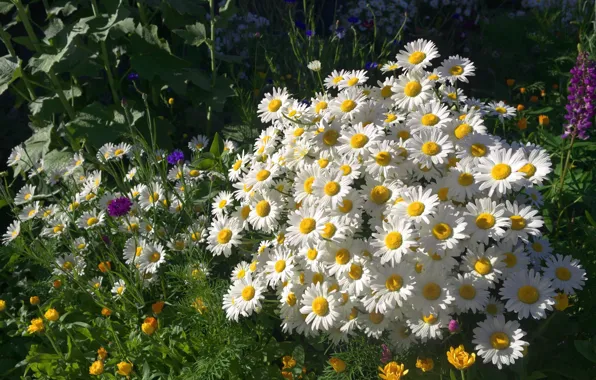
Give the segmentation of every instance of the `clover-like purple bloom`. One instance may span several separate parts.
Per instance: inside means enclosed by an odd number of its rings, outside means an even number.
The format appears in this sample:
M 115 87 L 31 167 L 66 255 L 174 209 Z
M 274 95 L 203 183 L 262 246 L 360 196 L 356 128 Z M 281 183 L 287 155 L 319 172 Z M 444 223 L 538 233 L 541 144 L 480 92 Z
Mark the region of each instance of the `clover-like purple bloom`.
M 449 323 L 448 328 L 451 333 L 456 333 L 460 331 L 460 326 L 456 319 L 451 319 Z
M 168 163 L 172 165 L 176 165 L 183 162 L 184 160 L 184 154 L 181 150 L 177 149 L 176 149 L 169 155 L 168 155 L 167 159 Z
M 392 354 L 387 345 L 383 344 L 381 346 L 382 352 L 381 356 L 380 361 L 384 364 L 392 360 Z
M 111 200 L 108 204 L 108 214 L 112 217 L 119 217 L 127 214 L 130 210 L 132 206 L 131 200 L 126 197 L 121 197 Z

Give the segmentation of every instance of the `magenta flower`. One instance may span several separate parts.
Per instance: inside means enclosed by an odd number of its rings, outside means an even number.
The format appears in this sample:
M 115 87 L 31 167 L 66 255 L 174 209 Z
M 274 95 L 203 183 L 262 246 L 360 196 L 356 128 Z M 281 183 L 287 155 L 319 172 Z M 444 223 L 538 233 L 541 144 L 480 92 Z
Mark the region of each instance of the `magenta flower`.
M 588 53 L 584 52 L 579 54 L 575 65 L 570 72 L 572 75 L 568 91 L 568 102 L 566 106 L 567 114 L 565 118 L 567 122 L 564 133 L 561 137 L 565 138 L 571 136 L 575 136 L 580 139 L 585 140 L 589 138 L 588 132 L 591 127 L 596 111 L 595 107 L 596 101 L 596 63 L 589 59 Z
M 132 206 L 131 200 L 126 197 L 122 197 L 111 200 L 108 204 L 108 214 L 112 217 L 119 217 L 127 214 L 130 210 Z

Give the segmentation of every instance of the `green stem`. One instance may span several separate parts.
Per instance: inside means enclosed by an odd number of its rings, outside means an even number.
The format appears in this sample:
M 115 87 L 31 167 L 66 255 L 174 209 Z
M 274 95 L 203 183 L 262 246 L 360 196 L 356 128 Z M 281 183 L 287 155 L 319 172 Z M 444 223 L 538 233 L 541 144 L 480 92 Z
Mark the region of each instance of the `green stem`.
M 118 108 L 120 104 L 119 100 L 120 98 L 116 89 L 114 79 L 110 65 L 108 53 L 105 41 L 101 41 L 100 46 L 101 44 L 101 51 L 102 59 L 104 64 L 104 68 L 107 74 L 108 80 L 112 95 L 114 103 Z
M 21 77 L 23 81 L 24 82 L 29 94 L 29 96 L 32 100 L 32 101 L 36 100 L 36 96 L 35 93 L 34 88 L 31 83 L 27 76 L 26 72 L 23 70 L 21 70 Z
M 465 377 L 464 370 L 460 370 L 462 380 L 465 380 Z
M 99 14 L 99 9 L 96 0 L 92 0 L 92 7 L 94 16 L 96 16 L 96 18 Z
M 28 102 L 32 102 L 32 100 L 16 86 L 12 84 L 10 86 L 11 90 L 12 89 L 16 92 L 24 99 Z
M 148 23 L 147 14 L 146 16 L 145 9 L 142 3 L 138 2 L 137 1 L 137 6 L 139 10 L 139 13 L 143 26 L 146 26 Z
M 12 57 L 17 57 L 17 56 L 11 41 L 11 37 L 9 33 L 5 31 L 2 25 L 0 23 L 0 38 L 6 47 L 8 51 Z
M 567 173 L 570 159 L 571 153 L 575 139 L 575 134 L 572 134 L 570 144 L 567 153 L 564 166 L 563 167 L 561 175 L 561 178 L 557 195 L 563 190 L 564 181 Z
M 39 41 L 34 31 L 30 21 L 26 10 L 21 1 L 22 0 L 15 0 L 14 3 L 17 9 L 19 17 L 35 49 L 38 53 L 41 50 L 39 45 Z
M 66 98 L 63 90 L 58 78 L 51 68 L 48 73 L 47 73 L 51 81 L 54 86 L 60 100 L 65 109 L 69 117 L 72 121 L 75 117 L 75 112 L 74 110 Z
M 216 76 L 215 53 L 215 0 L 209 0 L 210 12 L 210 41 L 209 46 L 211 62 L 211 92 L 215 87 Z M 212 126 L 212 114 L 213 110 L 211 105 L 209 105 L 207 111 L 207 135 L 211 134 Z
M 45 334 L 55 351 L 62 360 L 65 360 L 64 356 L 62 352 L 57 345 L 54 340 L 51 336 L 51 330 L 48 325 L 48 328 L 46 334 Z

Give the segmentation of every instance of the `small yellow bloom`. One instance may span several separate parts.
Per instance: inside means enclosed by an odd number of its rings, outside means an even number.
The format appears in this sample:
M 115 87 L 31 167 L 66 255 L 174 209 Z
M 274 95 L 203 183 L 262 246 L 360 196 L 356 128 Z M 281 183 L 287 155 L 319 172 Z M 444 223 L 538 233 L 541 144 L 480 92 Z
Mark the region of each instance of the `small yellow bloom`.
M 550 122 L 550 120 L 548 116 L 546 115 L 539 115 L 538 118 L 539 124 L 542 126 L 549 126 Z
M 292 373 L 287 371 L 281 371 L 281 374 L 283 378 L 289 380 L 293 380 L 294 378 Z
M 34 296 L 30 297 L 30 304 L 33 305 L 38 305 L 40 302 L 40 298 L 37 296 Z
M 346 369 L 346 363 L 342 359 L 336 358 L 334 357 L 329 360 L 330 365 L 331 365 L 336 373 L 341 373 L 345 371 Z
M 524 110 L 525 108 L 526 107 L 522 104 L 518 104 L 517 107 L 517 111 L 520 112 Z
M 556 310 L 561 311 L 563 311 L 569 307 L 569 300 L 567 294 L 563 293 L 558 293 L 555 297 L 554 295 L 555 304 L 554 306 Z
M 52 308 L 50 309 L 48 309 L 44 315 L 45 318 L 50 321 L 56 321 L 59 319 L 60 315 L 58 311 Z
M 0 300 L 0 312 L 4 311 L 6 308 L 6 302 L 4 300 Z
M 523 117 L 518 120 L 517 125 L 520 130 L 525 130 L 527 127 L 527 118 Z
M 434 367 L 434 362 L 432 358 L 417 358 L 416 364 L 416 368 L 420 369 L 424 372 L 431 371 Z
M 103 307 L 101 311 L 102 316 L 107 317 L 111 315 L 112 311 L 109 309 L 105 307 Z
M 89 368 L 89 374 L 92 375 L 98 376 L 102 374 L 104 371 L 104 365 L 102 360 L 96 360 Z
M 522 87 L 519 89 L 521 94 L 527 93 L 526 92 L 526 88 L 524 87 Z
M 295 359 L 291 356 L 287 355 L 282 358 L 282 362 L 283 366 L 282 369 L 290 369 L 295 367 L 297 363 Z
M 379 376 L 381 379 L 390 380 L 399 380 L 410 371 L 404 368 L 404 364 L 399 364 L 395 361 L 391 361 L 384 366 L 384 368 L 379 367 L 379 372 L 380 370 Z
M 168 99 L 168 103 L 170 106 L 174 105 L 175 101 L 175 100 L 174 98 L 170 98 Z
M 143 332 L 148 335 L 152 335 L 157 329 L 158 328 L 158 324 L 157 319 L 156 319 L 152 317 L 147 317 L 149 318 L 145 318 L 144 322 L 141 327 Z
M 108 261 L 104 262 L 100 262 L 98 265 L 98 269 L 103 273 L 107 272 L 107 271 L 111 270 L 111 263 Z
M 40 333 L 44 331 L 45 330 L 44 326 L 43 321 L 40 317 L 35 319 L 31 320 L 31 324 L 28 328 L 28 333 L 32 334 L 35 333 L 39 332 Z
M 53 287 L 56 289 L 60 288 L 62 285 L 62 284 L 61 280 L 55 280 L 53 283 Z
M 108 354 L 104 347 L 100 347 L 97 352 L 100 360 L 105 360 L 107 358 Z
M 164 307 L 165 303 L 166 302 L 161 301 L 155 302 L 157 303 L 152 304 L 152 310 L 156 315 L 161 313 Z
M 544 97 L 546 96 L 546 91 L 545 90 L 541 90 L 541 96 Z
M 198 298 L 196 298 L 192 304 L 192 307 L 196 309 L 200 314 L 203 314 L 207 309 L 203 301 L 199 296 Z
M 133 365 L 132 363 L 123 361 L 117 364 L 118 371 L 117 369 L 117 374 L 124 376 L 129 376 L 132 371 Z
M 469 367 L 475 363 L 476 356 L 474 352 L 470 354 L 466 352 L 463 344 L 456 348 L 450 347 L 450 352 L 447 352 L 447 359 L 455 368 L 459 370 L 463 370 Z
M 512 87 L 515 83 L 515 80 L 513 79 L 507 79 L 506 82 L 508 87 Z

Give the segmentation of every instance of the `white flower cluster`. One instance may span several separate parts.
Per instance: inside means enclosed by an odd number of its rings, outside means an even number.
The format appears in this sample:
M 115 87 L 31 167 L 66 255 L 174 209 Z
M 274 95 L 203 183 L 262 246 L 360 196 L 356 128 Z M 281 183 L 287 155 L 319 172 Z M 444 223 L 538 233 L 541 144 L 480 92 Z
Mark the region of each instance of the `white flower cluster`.
M 470 60 L 453 55 L 433 69 L 431 61 L 440 56 L 433 42 L 421 40 L 410 43 L 396 56 L 396 63 L 404 72 L 368 86 L 365 71 L 334 71 L 325 81 L 328 92 L 316 95 L 309 106 L 295 100 L 283 89 L 275 89 L 258 105 L 261 121 L 272 123 L 256 140 L 253 153 L 239 153 L 228 173 L 234 192 L 220 192 L 213 203 L 214 220 L 209 230 L 208 248 L 214 255 L 253 252 L 233 269 L 231 286 L 222 303 L 229 318 L 235 320 L 259 311 L 266 294 L 277 295 L 283 330 L 313 336 L 324 333 L 334 342 L 345 341 L 358 331 L 375 338 L 387 333 L 396 346 L 404 349 L 413 343 L 442 338 L 452 316 L 468 312 L 487 315 L 474 332 L 478 354 L 500 367 L 515 362 L 527 343 L 516 319 L 544 318 L 548 310 L 584 285 L 585 273 L 576 260 L 552 254 L 547 240 L 540 237 L 543 221 L 535 207 L 541 204 L 540 193 L 532 187 L 541 184 L 552 170 L 548 154 L 538 146 L 511 144 L 486 132 L 485 119 L 490 116 L 512 118 L 514 110 L 502 103 L 487 104 L 466 97 L 457 85 L 475 74 Z

